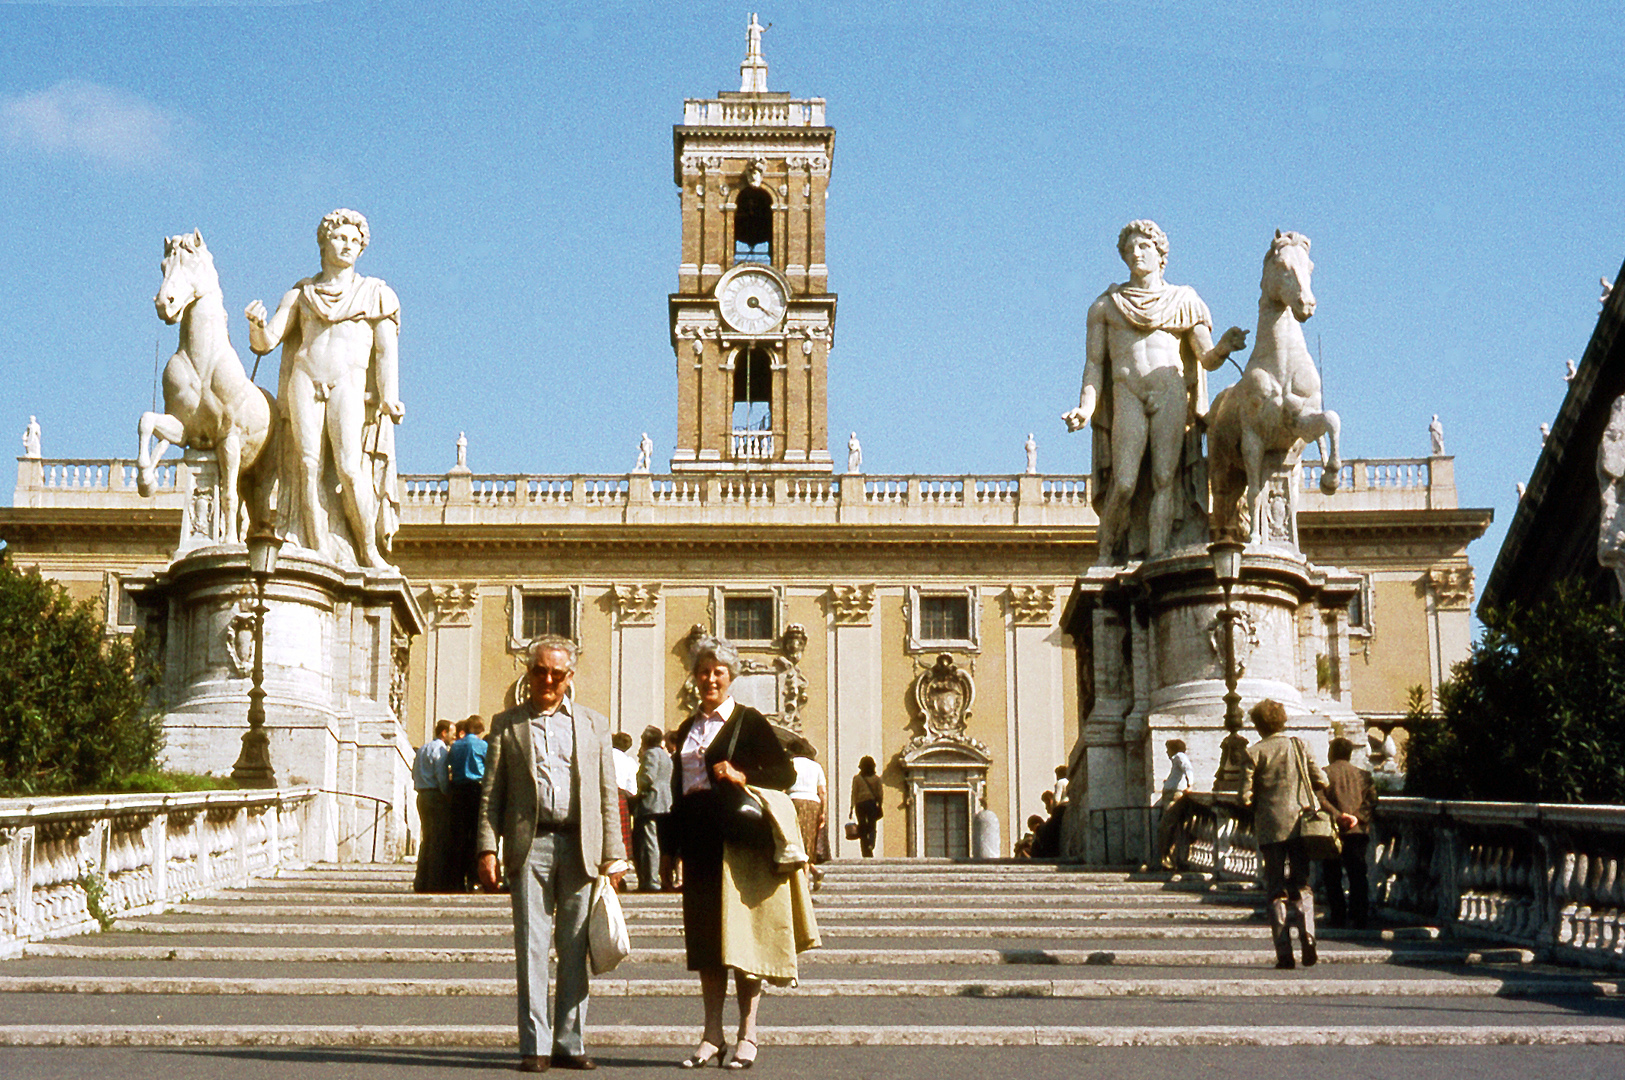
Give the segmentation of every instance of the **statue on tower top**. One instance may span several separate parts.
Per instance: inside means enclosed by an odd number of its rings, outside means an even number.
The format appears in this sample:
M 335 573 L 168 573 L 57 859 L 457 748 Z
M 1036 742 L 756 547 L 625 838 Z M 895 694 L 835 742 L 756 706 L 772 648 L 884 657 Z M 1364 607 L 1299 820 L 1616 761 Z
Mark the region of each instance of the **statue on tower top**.
M 763 31 L 772 25 L 765 26 L 759 22 L 756 13 L 751 13 L 747 31 L 747 55 L 741 66 L 741 93 L 767 93 L 767 64 L 761 52 L 761 40 Z

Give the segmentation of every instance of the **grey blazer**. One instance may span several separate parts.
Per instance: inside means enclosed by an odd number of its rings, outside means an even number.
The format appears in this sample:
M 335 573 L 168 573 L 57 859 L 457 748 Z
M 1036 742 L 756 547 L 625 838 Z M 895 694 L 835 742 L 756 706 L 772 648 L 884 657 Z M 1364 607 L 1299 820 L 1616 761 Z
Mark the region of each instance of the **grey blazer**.
M 672 810 L 672 757 L 662 746 L 656 745 L 642 751 L 638 773 L 638 791 L 636 803 L 632 810 L 636 816 L 651 816 L 667 814 Z
M 495 852 L 501 837 L 504 867 L 510 879 L 522 870 L 535 834 L 537 795 L 529 707 L 526 703 L 500 713 L 493 720 L 489 735 L 485 777 L 482 785 L 477 843 L 478 852 Z M 609 721 L 602 715 L 572 700 L 575 746 L 573 777 L 580 813 L 579 827 L 584 870 L 589 877 L 597 877 L 602 862 L 626 858 L 621 831 L 618 789 L 611 749 Z

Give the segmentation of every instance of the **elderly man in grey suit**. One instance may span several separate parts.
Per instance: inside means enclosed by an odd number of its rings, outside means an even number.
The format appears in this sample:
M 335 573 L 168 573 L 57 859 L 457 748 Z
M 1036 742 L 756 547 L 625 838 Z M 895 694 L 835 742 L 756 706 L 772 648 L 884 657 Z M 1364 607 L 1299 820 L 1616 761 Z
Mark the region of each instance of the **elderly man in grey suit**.
M 609 724 L 604 716 L 572 701 L 569 692 L 576 666 L 576 646 L 567 639 L 543 636 L 529 645 L 528 701 L 497 715 L 492 721 L 478 827 L 479 877 L 488 890 L 497 887 L 496 840 L 501 837 L 504 869 L 511 892 L 518 980 L 518 1018 L 522 1072 L 541 1072 L 551 1067 L 592 1070 L 597 1065 L 584 1054 L 584 1024 L 589 983 L 587 929 L 591 885 L 598 874 L 606 874 L 617 887 L 626 867 Z M 548 1006 L 548 954 L 550 937 L 558 954 L 557 986 L 550 1017 Z

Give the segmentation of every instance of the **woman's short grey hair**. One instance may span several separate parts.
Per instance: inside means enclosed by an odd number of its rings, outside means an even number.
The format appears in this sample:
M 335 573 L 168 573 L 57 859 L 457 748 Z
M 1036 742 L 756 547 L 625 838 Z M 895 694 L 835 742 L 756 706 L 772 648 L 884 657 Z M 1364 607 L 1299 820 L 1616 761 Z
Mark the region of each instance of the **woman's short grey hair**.
M 740 669 L 740 658 L 737 648 L 726 639 L 712 636 L 704 636 L 695 641 L 692 652 L 691 673 L 696 670 L 705 659 L 712 658 L 717 664 L 728 667 L 731 676 L 737 676 Z
M 541 654 L 545 651 L 562 651 L 567 655 L 569 667 L 572 672 L 576 669 L 578 657 L 578 646 L 571 639 L 556 635 L 545 635 L 533 639 L 527 647 L 526 652 L 529 666 L 535 666 L 539 661 Z

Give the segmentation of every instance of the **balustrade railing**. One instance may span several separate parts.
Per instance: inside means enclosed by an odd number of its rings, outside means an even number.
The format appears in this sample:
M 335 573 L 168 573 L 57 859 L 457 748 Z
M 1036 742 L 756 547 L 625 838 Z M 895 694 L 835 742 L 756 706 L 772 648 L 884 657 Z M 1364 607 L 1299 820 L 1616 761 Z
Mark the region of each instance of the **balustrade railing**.
M 755 429 L 732 429 L 732 459 L 738 461 L 772 461 L 774 448 L 774 436 L 772 432 Z
M 1378 802 L 1369 850 L 1373 903 L 1390 911 L 1427 920 L 1448 932 L 1492 939 L 1535 949 L 1549 959 L 1615 967 L 1625 966 L 1625 807 L 1442 801 L 1382 796 Z M 1188 793 L 1175 805 L 1174 856 L 1176 868 L 1209 873 L 1220 879 L 1255 880 L 1259 865 L 1247 809 L 1205 793 Z M 1092 838 L 1096 851 L 1110 850 L 1110 837 Z M 1149 844 L 1138 858 L 1150 860 Z
M 314 849 L 319 793 L 310 787 L 267 791 L 215 792 L 168 795 L 129 795 L 0 800 L 0 957 L 15 954 L 31 941 L 105 928 L 117 917 L 154 912 L 187 897 L 243 883 L 280 867 L 304 865 Z
M 1553 959 L 1620 966 L 1625 959 L 1625 806 L 1581 806 L 1440 801 L 1406 798 L 1382 798 L 1372 837 L 1374 899 L 1389 908 L 1428 918 L 1468 933 L 1540 949 Z

